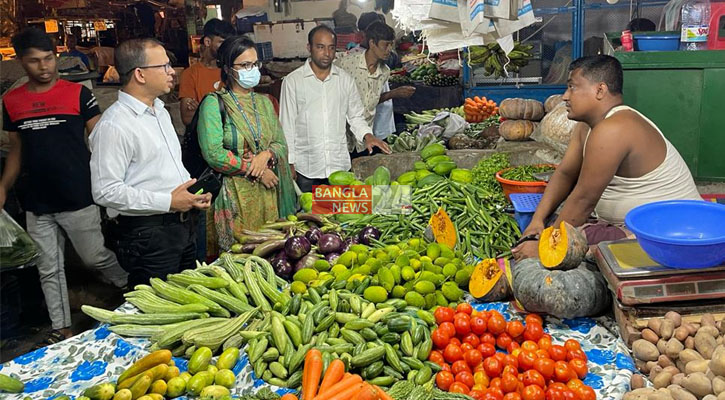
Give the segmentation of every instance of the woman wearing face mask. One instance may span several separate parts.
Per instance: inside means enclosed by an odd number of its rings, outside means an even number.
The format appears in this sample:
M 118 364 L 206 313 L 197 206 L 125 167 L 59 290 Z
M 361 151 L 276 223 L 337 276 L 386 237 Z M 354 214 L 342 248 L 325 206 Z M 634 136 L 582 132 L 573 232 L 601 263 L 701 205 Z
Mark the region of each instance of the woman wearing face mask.
M 287 147 L 283 132 L 272 103 L 267 96 L 256 94 L 252 90 L 260 81 L 260 66 L 254 42 L 245 37 L 239 36 L 226 39 L 218 51 L 217 59 L 224 88 L 216 93 L 217 96 L 207 96 L 200 105 L 198 128 L 199 141 L 203 157 L 211 167 L 224 175 L 222 188 L 207 216 L 207 238 L 208 254 L 218 254 L 218 250 L 228 250 L 235 241 L 234 237 L 243 229 L 257 230 L 263 223 L 295 213 L 295 194 L 287 159 Z M 225 118 L 223 124 L 217 95 L 224 104 Z

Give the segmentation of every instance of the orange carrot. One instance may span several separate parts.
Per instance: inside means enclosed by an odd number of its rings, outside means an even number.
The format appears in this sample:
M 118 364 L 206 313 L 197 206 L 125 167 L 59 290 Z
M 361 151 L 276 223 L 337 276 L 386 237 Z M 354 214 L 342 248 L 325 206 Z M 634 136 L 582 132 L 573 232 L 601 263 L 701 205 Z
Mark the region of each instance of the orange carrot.
M 364 382 L 363 387 L 353 398 L 353 400 L 379 400 L 378 390 L 374 387 L 366 382 Z
M 291 393 L 288 393 L 281 397 L 280 400 L 298 400 L 297 396 Z
M 340 381 L 343 377 L 345 373 L 345 366 L 343 362 L 339 359 L 335 359 L 330 363 L 319 388 L 319 393 L 323 393 L 324 391 Z
M 358 375 L 353 375 L 345 376 L 342 380 L 330 387 L 323 393 L 317 395 L 314 400 L 330 400 L 334 396 L 357 384 L 362 382 L 362 378 Z
M 390 395 L 381 388 L 375 385 L 374 386 L 376 390 L 377 389 L 380 400 L 394 400 Z
M 328 398 L 327 400 L 349 400 L 355 397 L 363 388 L 365 383 L 361 382 L 355 384 L 336 394 Z
M 311 400 L 316 396 L 317 392 L 323 365 L 322 357 L 320 351 L 316 349 L 308 351 L 303 369 L 302 394 L 302 400 Z

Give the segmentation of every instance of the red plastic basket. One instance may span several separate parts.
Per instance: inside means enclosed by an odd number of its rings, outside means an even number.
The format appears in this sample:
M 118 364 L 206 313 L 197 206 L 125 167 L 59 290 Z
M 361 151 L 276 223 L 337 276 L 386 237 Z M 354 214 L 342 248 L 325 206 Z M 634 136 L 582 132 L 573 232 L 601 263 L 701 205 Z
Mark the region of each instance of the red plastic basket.
M 501 174 L 516 167 L 508 167 L 510 168 L 503 169 L 497 172 L 495 176 L 497 180 L 502 186 L 503 191 L 508 201 L 510 201 L 510 194 L 515 193 L 543 193 L 548 183 L 541 181 L 531 182 L 515 181 L 503 178 Z M 556 168 L 557 164 L 538 164 L 534 166 L 550 166 Z

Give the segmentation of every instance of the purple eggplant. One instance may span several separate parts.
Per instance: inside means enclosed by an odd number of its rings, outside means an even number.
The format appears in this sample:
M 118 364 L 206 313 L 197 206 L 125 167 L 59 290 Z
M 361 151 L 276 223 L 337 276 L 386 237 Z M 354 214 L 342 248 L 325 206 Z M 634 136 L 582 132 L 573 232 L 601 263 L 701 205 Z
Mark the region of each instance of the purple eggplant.
M 359 244 L 359 240 L 357 236 L 353 236 L 346 239 L 343 243 L 342 247 L 339 252 L 343 253 L 349 250 L 350 246 L 354 245 L 355 244 Z
M 317 244 L 319 251 L 323 254 L 335 253 L 339 253 L 342 247 L 343 242 L 339 235 L 332 233 L 328 233 L 320 236 Z
M 309 240 L 312 245 L 316 245 L 322 235 L 322 231 L 317 227 L 312 227 L 305 233 L 305 237 Z
M 295 261 L 300 259 L 309 253 L 311 249 L 311 245 L 309 240 L 303 236 L 292 236 L 285 242 L 284 249 L 287 256 L 290 261 Z
M 294 268 L 292 264 L 285 258 L 275 258 L 272 263 L 273 268 L 276 274 L 281 277 L 288 280 L 291 278 Z
M 367 245 L 371 245 L 370 239 L 374 239 L 376 240 L 380 238 L 381 234 L 380 230 L 372 226 L 367 226 L 361 230 L 358 236 L 360 243 Z
M 330 265 L 335 265 L 337 260 L 340 256 L 340 254 L 335 252 L 333 252 L 325 255 L 325 259 L 327 260 Z
M 310 252 L 306 255 L 296 262 L 294 269 L 294 273 L 298 271 L 305 268 L 313 268 L 315 263 L 315 262 L 319 260 L 319 256 L 315 253 Z

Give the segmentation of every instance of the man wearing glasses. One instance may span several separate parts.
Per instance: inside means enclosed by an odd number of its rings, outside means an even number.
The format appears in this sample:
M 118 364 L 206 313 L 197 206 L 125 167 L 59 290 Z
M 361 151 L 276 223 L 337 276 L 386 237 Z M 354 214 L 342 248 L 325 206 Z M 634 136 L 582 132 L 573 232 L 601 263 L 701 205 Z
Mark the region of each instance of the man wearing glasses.
M 190 193 L 188 188 L 195 183 L 182 164 L 181 148 L 169 115 L 159 97 L 170 92 L 173 86 L 174 71 L 162 45 L 154 39 L 133 39 L 122 43 L 115 50 L 115 61 L 123 87 L 117 100 L 103 115 L 90 136 L 92 194 L 97 203 L 109 208 L 109 216 L 118 218 L 114 243 L 120 264 L 129 274 L 129 286 L 148 282 L 149 278 L 162 277 L 194 266 L 196 248 L 195 239 L 196 210 L 210 207 L 211 195 Z

